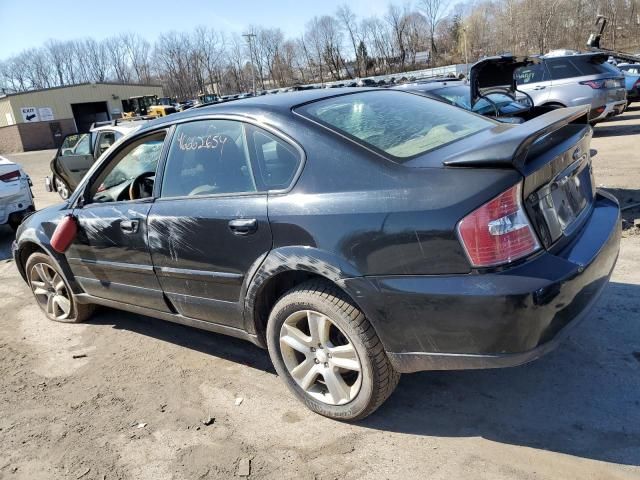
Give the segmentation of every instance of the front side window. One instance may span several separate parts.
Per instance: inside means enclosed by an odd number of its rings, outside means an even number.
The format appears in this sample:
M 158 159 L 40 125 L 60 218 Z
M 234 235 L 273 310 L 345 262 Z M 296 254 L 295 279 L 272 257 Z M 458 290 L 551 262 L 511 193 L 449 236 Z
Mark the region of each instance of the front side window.
M 494 126 L 492 121 L 447 104 L 421 96 L 392 90 L 383 90 L 344 95 L 314 102 L 296 109 L 301 114 L 343 134 L 364 145 L 387 154 L 400 161 L 422 154 Z
M 152 196 L 156 170 L 161 156 L 165 133 L 163 132 L 133 143 L 122 150 L 110 162 L 97 178 L 91 190 L 93 202 L 105 202 L 133 200 Z
M 163 197 L 177 197 L 256 192 L 257 188 L 255 184 L 245 137 L 245 128 L 242 122 L 223 120 L 206 120 L 177 125 L 168 155 L 161 195 Z

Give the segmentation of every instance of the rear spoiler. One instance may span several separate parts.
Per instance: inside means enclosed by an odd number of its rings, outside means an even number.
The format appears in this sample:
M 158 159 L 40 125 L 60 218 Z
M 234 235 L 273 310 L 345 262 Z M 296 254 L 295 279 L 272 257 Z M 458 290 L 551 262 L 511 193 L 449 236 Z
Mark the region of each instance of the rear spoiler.
M 588 125 L 589 105 L 556 109 L 526 122 L 507 129 L 496 135 L 493 141 L 489 144 L 474 147 L 452 155 L 442 161 L 445 166 L 475 167 L 514 167 L 519 168 L 523 167 L 529 148 L 539 139 L 571 123 Z

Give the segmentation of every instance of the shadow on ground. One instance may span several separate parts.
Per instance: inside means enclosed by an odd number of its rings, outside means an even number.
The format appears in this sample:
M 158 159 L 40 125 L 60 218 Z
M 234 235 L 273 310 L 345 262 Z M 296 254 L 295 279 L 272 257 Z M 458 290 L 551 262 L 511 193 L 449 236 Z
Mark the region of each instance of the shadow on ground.
M 369 428 L 421 435 L 455 437 L 480 436 L 493 441 L 547 450 L 603 461 L 640 466 L 640 324 L 640 286 L 633 284 L 611 283 L 593 314 L 582 324 L 551 354 L 526 366 L 497 370 L 446 372 L 425 372 L 404 376 L 397 391 L 377 413 L 362 423 Z
M 617 123 L 610 123 L 606 122 L 597 125 L 594 130 L 594 138 L 605 137 L 610 137 L 634 135 L 640 133 L 640 124 L 633 124 L 629 125 Z M 636 116 L 626 116 L 621 118 L 618 120 L 623 121 L 634 118 Z
M 5 225 L 0 225 L 0 261 L 8 260 L 12 258 L 11 247 L 12 242 L 15 238 L 15 233 L 9 226 Z
M 419 435 L 451 437 L 482 437 L 498 442 L 541 449 L 603 461 L 640 466 L 640 320 L 640 285 L 611 283 L 597 309 L 553 353 L 526 366 L 496 370 L 445 372 L 424 372 L 404 376 L 396 392 L 379 411 L 360 423 L 361 427 Z M 91 323 L 113 326 L 172 343 L 274 374 L 267 352 L 243 341 L 141 316 L 103 309 Z
M 110 325 L 117 329 L 126 330 L 174 344 L 241 364 L 267 372 L 275 374 L 267 352 L 251 343 L 221 334 L 217 334 L 198 329 L 153 318 L 107 308 L 100 308 L 92 318 L 87 323 L 98 325 Z

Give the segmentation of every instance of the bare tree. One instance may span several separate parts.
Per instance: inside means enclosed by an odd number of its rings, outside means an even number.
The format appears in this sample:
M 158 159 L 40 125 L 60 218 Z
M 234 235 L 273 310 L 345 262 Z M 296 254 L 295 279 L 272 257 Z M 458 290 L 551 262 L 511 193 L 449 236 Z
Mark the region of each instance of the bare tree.
M 443 16 L 444 5 L 442 0 L 421 0 L 421 6 L 427 22 L 428 27 L 431 51 L 433 59 L 437 57 L 438 51 L 436 47 L 436 29 Z
M 362 37 L 360 34 L 355 14 L 352 11 L 349 6 L 345 4 L 338 8 L 336 14 L 337 20 L 342 23 L 342 27 L 347 34 L 350 42 L 355 60 L 355 70 L 356 76 L 360 77 L 363 76 L 363 71 L 367 68 L 362 63 L 362 58 L 359 54 L 359 46 L 362 42 Z

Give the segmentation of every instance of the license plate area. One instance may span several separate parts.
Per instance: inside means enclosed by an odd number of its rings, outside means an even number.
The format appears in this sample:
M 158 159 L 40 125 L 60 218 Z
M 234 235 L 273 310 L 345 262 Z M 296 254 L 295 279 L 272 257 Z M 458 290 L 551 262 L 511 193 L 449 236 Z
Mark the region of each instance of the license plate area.
M 595 196 L 591 161 L 585 153 L 580 159 L 576 161 L 555 177 L 552 181 L 537 192 L 537 207 L 544 220 L 549 237 L 547 242 L 552 244 L 563 236 L 570 236 L 580 223 L 580 217 L 587 214 Z

